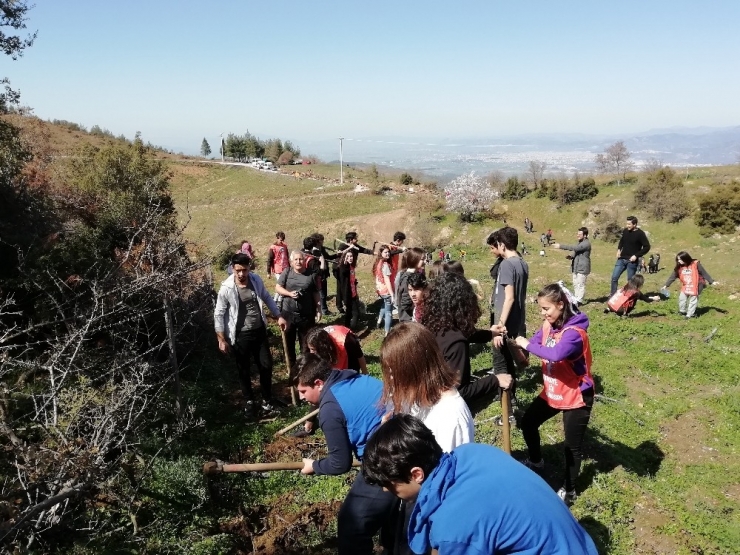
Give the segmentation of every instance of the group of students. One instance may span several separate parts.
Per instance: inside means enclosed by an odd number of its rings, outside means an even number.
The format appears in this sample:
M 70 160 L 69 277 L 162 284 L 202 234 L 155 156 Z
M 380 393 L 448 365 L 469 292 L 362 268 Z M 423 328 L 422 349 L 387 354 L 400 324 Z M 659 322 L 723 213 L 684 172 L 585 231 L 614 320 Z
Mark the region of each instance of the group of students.
M 543 324 L 530 340 L 526 339 L 525 307 L 529 268 L 517 251 L 518 231 L 508 226 L 491 233 L 487 241 L 495 260 L 490 272 L 494 282 L 490 329 L 476 328 L 481 313 L 478 296 L 460 264 L 438 261 L 425 269 L 426 255 L 421 249 L 403 249 L 399 243 L 378 248 L 372 274 L 382 302 L 381 317 L 387 331 L 381 349 L 382 381 L 368 375 L 362 350 L 349 325 L 316 327 L 322 311 L 321 286 L 315 277 L 324 269 L 314 247 L 291 253 L 288 266 L 280 273 L 273 271 L 280 308 L 266 290 L 259 277 L 249 272 L 249 260 L 243 252 L 233 256 L 234 274 L 222 283 L 214 316 L 221 351 L 234 350 L 245 397 L 252 398 L 248 369 L 250 356 L 258 365 L 264 405 L 270 405 L 267 347 L 262 308 L 265 303 L 289 336 L 289 358 L 296 363 L 293 379 L 301 398 L 319 407 L 318 423 L 327 438 L 328 457 L 318 460 L 304 459 L 303 474 L 343 474 L 350 470 L 354 456 L 362 461 L 362 468 L 341 507 L 338 518 L 339 553 L 372 553 L 374 535 L 381 531 L 381 543 L 392 553 L 427 553 L 431 548 L 441 553 L 596 553 L 595 545 L 566 508 L 576 498 L 576 481 L 582 461 L 582 446 L 595 395 L 587 317 L 561 282 L 546 286 L 536 296 Z M 474 445 L 474 422 L 470 409 L 471 402 L 509 389 L 516 407 L 516 370 L 521 357 L 530 353 L 542 359 L 543 390 L 521 417 L 520 426 L 529 453 L 522 465 L 491 446 Z M 563 413 L 565 470 L 562 487 L 556 494 L 535 474 L 544 472 L 539 430 L 544 421 Z M 694 284 L 697 297 L 703 281 L 712 282 L 699 263 L 680 252 L 672 279 Z M 493 343 L 493 368 L 491 374 L 475 380 L 470 368 L 470 343 Z M 356 266 L 356 256 L 373 252 L 358 246 L 349 235 L 338 262 Z M 476 505 L 476 519 L 459 519 L 460 510 Z M 345 307 L 351 307 L 356 294 L 356 289 L 341 297 Z M 300 338 L 304 354 L 295 361 L 295 337 Z M 391 328 L 390 318 L 395 304 L 401 322 Z M 695 307 L 688 293 L 683 301 L 687 311 Z M 496 423 L 514 419 L 513 414 L 499 416 Z
M 474 444 L 474 420 L 460 387 L 461 374 L 449 364 L 439 344 L 439 334 L 417 322 L 402 322 L 393 327 L 381 346 L 382 380 L 339 368 L 313 350 L 299 359 L 295 381 L 301 398 L 319 407 L 319 423 L 327 439 L 328 457 L 319 460 L 305 459 L 302 474 L 342 474 L 350 470 L 353 455 L 362 461 L 362 467 L 341 507 L 338 518 L 338 553 L 373 553 L 373 536 L 381 531 L 381 542 L 389 553 L 428 553 L 431 548 L 441 553 L 596 553 L 595 545 L 566 508 L 567 496 L 553 492 L 542 479 L 526 469 L 542 469 L 538 425 L 561 411 L 566 423 L 566 462 L 570 448 L 582 439 L 593 399 L 586 317 L 576 318 L 563 289 L 556 284 L 541 291 L 538 300 L 546 323 L 530 342 L 519 336 L 520 347 L 553 360 L 542 364 L 547 387 L 523 417 L 523 431 L 531 456 L 523 465 L 491 446 Z M 467 282 L 458 274 L 446 272 L 435 277 L 425 305 L 425 314 L 438 310 L 434 292 L 450 286 L 462 288 Z M 572 455 L 564 487 L 571 486 L 578 470 Z M 476 519 L 460 519 L 460 511 L 475 505 Z M 499 375 L 496 384 L 508 388 L 512 383 L 511 375 Z M 505 331 L 499 328 L 490 335 L 499 335 Z

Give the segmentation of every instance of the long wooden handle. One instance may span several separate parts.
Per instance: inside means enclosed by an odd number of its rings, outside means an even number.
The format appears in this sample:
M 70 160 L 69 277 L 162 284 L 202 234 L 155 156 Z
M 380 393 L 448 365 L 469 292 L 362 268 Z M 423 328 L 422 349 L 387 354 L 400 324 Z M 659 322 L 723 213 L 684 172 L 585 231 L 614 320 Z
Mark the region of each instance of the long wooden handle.
M 305 416 L 301 418 L 290 424 L 284 428 L 275 433 L 274 436 L 280 436 L 282 435 L 296 426 L 303 423 L 308 420 L 318 415 L 320 409 L 316 409 Z
M 511 434 L 509 418 L 510 410 L 510 399 L 508 390 L 502 390 L 501 397 L 502 422 L 503 426 L 503 449 L 507 454 L 511 455 Z
M 293 375 L 292 370 L 288 354 L 288 348 L 286 335 L 284 330 L 281 330 L 282 339 L 284 352 L 285 362 L 288 373 L 288 378 L 292 383 Z M 291 384 L 290 388 L 292 405 L 295 406 L 297 405 L 297 396 L 295 387 Z
M 217 462 L 210 462 L 205 464 L 203 469 L 205 474 L 233 473 L 250 472 L 264 472 L 290 470 L 301 470 L 304 466 L 304 462 L 287 462 L 265 463 L 237 464 L 225 464 Z M 358 460 L 353 460 L 352 467 L 359 467 L 361 464 Z

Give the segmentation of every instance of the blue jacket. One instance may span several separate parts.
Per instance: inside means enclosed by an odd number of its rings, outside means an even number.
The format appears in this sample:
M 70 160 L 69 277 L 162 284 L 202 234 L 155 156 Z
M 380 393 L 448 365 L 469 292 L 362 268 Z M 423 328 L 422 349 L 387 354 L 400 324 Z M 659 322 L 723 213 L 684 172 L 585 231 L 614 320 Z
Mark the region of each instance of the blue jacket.
M 589 536 L 572 515 L 565 504 L 541 478 L 501 450 L 491 446 L 471 443 L 459 446 L 451 453 L 443 455 L 439 464 L 423 482 L 410 521 L 408 531 L 409 545 L 414 553 L 425 553 L 431 548 L 437 549 L 440 555 L 488 555 L 500 553 L 534 555 L 597 555 L 597 549 Z
M 313 462 L 314 473 L 318 475 L 338 475 L 348 472 L 351 468 L 353 455 L 361 459 L 368 439 L 380 424 L 383 413 L 380 401 L 383 386 L 381 381 L 371 376 L 359 374 L 351 370 L 332 370 L 323 387 L 319 401 L 319 424 L 325 435 L 328 449 L 328 457 Z

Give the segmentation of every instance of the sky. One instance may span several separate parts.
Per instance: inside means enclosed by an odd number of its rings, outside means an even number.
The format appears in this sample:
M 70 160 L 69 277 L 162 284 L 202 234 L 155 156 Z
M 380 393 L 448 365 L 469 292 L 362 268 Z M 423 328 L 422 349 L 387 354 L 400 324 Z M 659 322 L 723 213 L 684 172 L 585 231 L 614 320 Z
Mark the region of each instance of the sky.
M 344 138 L 403 137 L 444 138 L 496 137 L 535 133 L 629 134 L 655 128 L 740 125 L 740 0 L 690 1 L 624 0 L 620 2 L 551 0 L 465 1 L 286 1 L 282 2 L 162 0 L 35 0 L 27 21 L 28 31 L 39 31 L 35 43 L 17 60 L 0 57 L 0 78 L 6 75 L 38 117 L 99 126 L 130 137 L 140 130 L 145 141 L 188 153 L 197 152 L 204 137 L 217 146 L 220 133 L 252 133 L 262 138 L 280 137 L 296 143 Z

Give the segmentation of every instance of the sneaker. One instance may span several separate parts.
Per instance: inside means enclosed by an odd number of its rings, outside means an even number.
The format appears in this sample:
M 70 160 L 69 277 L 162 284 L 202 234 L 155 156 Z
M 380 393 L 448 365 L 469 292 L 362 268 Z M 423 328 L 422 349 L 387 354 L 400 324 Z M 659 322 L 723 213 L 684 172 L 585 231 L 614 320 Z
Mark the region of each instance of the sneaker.
M 570 505 L 574 503 L 577 497 L 576 490 L 567 491 L 563 486 L 557 492 L 558 497 L 567 505 Z
M 501 415 L 494 417 L 494 424 L 497 426 L 503 426 L 503 420 L 502 415 Z M 508 419 L 510 425 L 516 425 L 516 420 L 515 415 L 511 414 Z
M 296 438 L 306 438 L 314 434 L 316 432 L 312 431 L 311 432 L 304 430 L 306 429 L 301 428 L 290 434 L 289 433 L 289 437 Z
M 256 416 L 256 405 L 253 400 L 246 400 L 244 404 L 244 412 L 245 416 L 249 417 L 253 417 Z
M 534 463 L 528 458 L 521 461 L 522 464 L 531 470 L 538 474 L 544 471 L 545 467 L 545 463 L 543 458 L 539 463 Z
M 262 412 L 266 415 L 273 415 L 278 413 L 277 409 L 270 403 L 266 401 L 263 401 L 261 405 Z
M 608 308 L 606 308 L 603 310 L 604 314 L 608 314 L 610 313 L 610 309 Z

